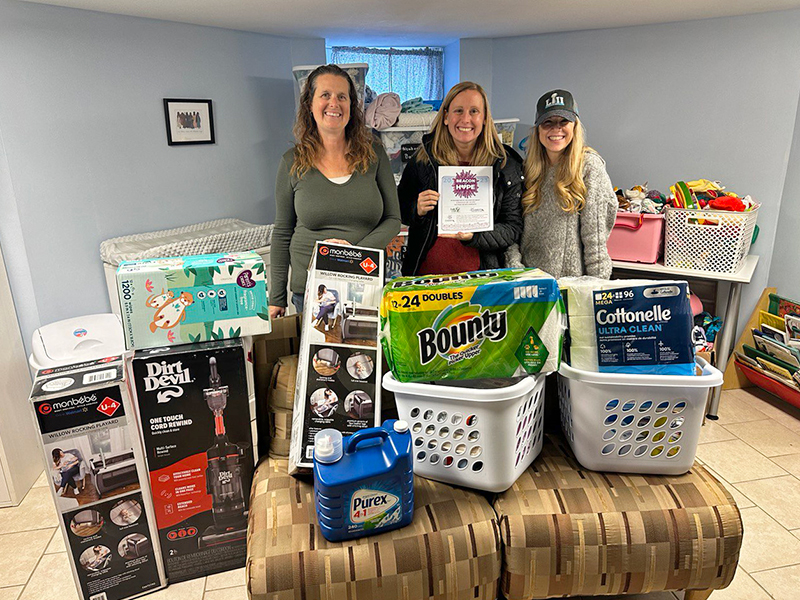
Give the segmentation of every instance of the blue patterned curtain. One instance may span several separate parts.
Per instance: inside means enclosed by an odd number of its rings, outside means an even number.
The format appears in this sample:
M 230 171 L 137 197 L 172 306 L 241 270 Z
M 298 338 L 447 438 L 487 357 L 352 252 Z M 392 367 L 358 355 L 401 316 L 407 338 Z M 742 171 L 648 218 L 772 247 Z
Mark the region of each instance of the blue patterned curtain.
M 338 64 L 362 62 L 369 65 L 366 81 L 367 85 L 378 94 L 392 91 L 397 93 L 403 101 L 420 96 L 425 100 L 439 100 L 443 98 L 444 77 L 443 48 L 381 48 L 336 46 L 327 49 L 329 62 Z

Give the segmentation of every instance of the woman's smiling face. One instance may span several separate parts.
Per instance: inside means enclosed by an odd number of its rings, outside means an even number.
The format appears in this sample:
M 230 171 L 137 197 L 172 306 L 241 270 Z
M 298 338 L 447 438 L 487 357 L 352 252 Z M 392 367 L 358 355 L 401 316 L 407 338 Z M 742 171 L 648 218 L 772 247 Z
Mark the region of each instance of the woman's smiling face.
M 444 122 L 456 145 L 459 150 L 469 149 L 471 151 L 482 131 L 485 118 L 485 109 L 482 95 L 477 90 L 464 90 L 455 96 L 447 110 Z
M 350 118 L 350 105 L 349 84 L 347 80 L 340 76 L 329 74 L 324 74 L 317 77 L 314 83 L 315 87 L 312 102 L 312 113 L 318 128 L 323 131 L 330 132 L 343 131 Z
M 544 121 L 538 127 L 538 137 L 540 142 L 546 150 L 549 156 L 553 156 L 560 155 L 567 147 L 571 142 L 574 136 L 574 123 L 562 117 L 555 116 Z

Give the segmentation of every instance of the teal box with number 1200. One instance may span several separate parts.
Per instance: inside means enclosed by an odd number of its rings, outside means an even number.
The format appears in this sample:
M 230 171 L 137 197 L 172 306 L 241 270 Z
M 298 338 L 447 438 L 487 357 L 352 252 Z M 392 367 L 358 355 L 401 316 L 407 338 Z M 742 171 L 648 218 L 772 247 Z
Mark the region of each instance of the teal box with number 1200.
M 260 256 L 254 252 L 230 253 L 129 261 L 121 262 L 116 274 L 126 345 L 128 350 L 209 341 L 270 333 L 269 305 L 265 266 Z

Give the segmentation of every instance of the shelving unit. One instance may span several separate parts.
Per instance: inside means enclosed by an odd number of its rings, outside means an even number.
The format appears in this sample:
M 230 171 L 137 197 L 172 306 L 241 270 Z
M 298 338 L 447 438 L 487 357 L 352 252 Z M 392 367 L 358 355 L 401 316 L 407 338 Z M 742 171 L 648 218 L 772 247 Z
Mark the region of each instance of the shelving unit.
M 717 337 L 715 349 L 719 370 L 725 370 L 728 364 L 735 336 L 741 297 L 741 285 L 750 283 L 759 260 L 757 255 L 748 255 L 738 272 L 732 274 L 682 269 L 667 267 L 660 263 L 651 264 L 613 261 L 614 275 L 624 279 L 628 273 L 633 273 L 632 277 L 643 276 L 657 279 L 672 278 L 715 282 L 717 286 L 717 313 L 723 320 L 723 326 Z M 708 417 L 715 420 L 723 387 L 717 387 L 712 392 L 708 412 Z

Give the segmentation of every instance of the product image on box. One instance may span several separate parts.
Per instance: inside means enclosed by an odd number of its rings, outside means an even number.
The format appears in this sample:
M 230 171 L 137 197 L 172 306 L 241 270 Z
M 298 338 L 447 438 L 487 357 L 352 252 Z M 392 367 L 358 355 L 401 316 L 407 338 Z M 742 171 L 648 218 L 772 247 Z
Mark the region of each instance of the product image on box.
M 35 379 L 31 399 L 44 453 L 48 485 L 53 496 L 77 586 L 84 600 L 121 600 L 163 587 L 165 583 L 159 548 L 151 542 L 156 535 L 154 513 L 148 490 L 145 463 L 129 394 L 122 357 L 117 356 L 79 364 L 39 370 Z M 138 541 L 135 553 L 128 551 L 125 539 Z
M 131 350 L 223 339 L 269 333 L 268 295 L 264 263 L 256 252 L 243 252 L 158 259 L 146 259 L 122 262 L 117 271 L 117 280 L 126 347 Z
M 316 246 L 306 287 L 305 307 L 293 413 L 290 458 L 290 470 L 311 469 L 315 435 L 322 429 L 332 428 L 346 435 L 377 425 L 380 418 L 380 358 L 378 354 L 379 305 L 384 279 L 382 250 L 337 245 L 319 242 Z
M 244 566 L 246 555 L 246 533 L 249 497 L 253 468 L 251 425 L 244 342 L 237 339 L 137 351 L 132 358 L 132 370 L 160 541 L 162 546 L 167 574 L 171 583 Z
M 392 280 L 384 289 L 381 305 L 381 339 L 385 356 L 396 379 L 403 382 L 516 376 L 551 372 L 558 369 L 564 328 L 564 309 L 557 282 L 540 270 L 504 269 L 427 277 L 406 277 Z
M 226 432 L 223 413 L 227 405 L 229 390 L 228 386 L 221 385 L 215 357 L 209 358 L 210 379 L 209 386 L 203 393 L 209 408 L 214 416 L 214 445 L 206 451 L 208 463 L 206 474 L 207 491 L 212 497 L 212 511 L 214 524 L 206 529 L 200 538 L 199 543 L 201 547 L 211 546 L 230 540 L 240 540 L 246 538 L 247 514 L 243 478 L 246 468 L 245 450 L 241 446 L 233 444 L 229 441 Z

